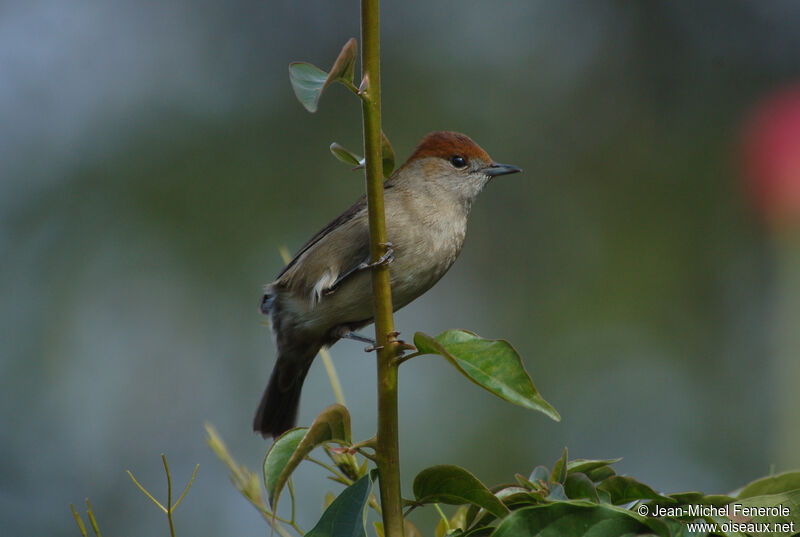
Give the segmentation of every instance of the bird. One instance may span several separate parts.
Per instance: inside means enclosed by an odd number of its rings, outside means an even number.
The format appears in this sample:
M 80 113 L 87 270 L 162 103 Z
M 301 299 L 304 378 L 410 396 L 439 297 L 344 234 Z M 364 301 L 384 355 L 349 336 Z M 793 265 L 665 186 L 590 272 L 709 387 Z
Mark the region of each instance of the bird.
M 307 241 L 271 283 L 265 286 L 259 310 L 268 316 L 277 348 L 277 359 L 253 420 L 253 431 L 275 438 L 295 426 L 303 383 L 314 358 L 322 347 L 329 347 L 342 338 L 371 341 L 355 332 L 373 321 L 373 296 L 372 292 L 369 231 L 366 198 L 362 197 Z M 425 136 L 407 160 L 383 184 L 388 253 L 377 262 L 389 264 L 393 309 L 400 309 L 430 289 L 451 267 L 462 249 L 466 235 L 468 215 L 476 197 L 492 178 L 523 171 L 515 166 L 496 163 L 481 147 L 464 134 L 440 130 Z

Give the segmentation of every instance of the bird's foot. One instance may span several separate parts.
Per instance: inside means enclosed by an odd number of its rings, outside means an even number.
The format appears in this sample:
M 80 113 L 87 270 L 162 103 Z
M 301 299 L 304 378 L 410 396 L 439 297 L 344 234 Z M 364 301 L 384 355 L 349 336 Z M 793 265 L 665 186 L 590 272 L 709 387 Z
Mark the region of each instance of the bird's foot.
M 392 247 L 392 243 L 388 242 L 382 244 L 386 247 L 386 251 L 377 261 L 370 263 L 362 263 L 359 268 L 363 269 L 367 269 L 382 265 L 386 265 L 391 264 L 394 260 L 394 251 Z

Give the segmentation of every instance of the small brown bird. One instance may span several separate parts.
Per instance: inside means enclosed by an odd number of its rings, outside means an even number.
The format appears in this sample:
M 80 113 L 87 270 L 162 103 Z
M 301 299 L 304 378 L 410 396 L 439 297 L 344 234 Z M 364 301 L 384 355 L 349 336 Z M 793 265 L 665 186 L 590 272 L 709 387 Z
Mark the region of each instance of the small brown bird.
M 277 346 L 277 361 L 254 418 L 253 429 L 263 435 L 276 437 L 294 426 L 303 383 L 311 364 L 321 347 L 332 345 L 341 338 L 368 339 L 353 333 L 373 321 L 373 302 L 370 269 L 369 233 L 366 201 L 364 196 L 310 239 L 265 290 L 260 311 L 269 315 Z M 383 262 L 389 262 L 393 306 L 396 311 L 429 290 L 453 264 L 463 245 L 469 212 L 475 198 L 493 177 L 520 172 L 518 167 L 494 163 L 487 153 L 467 136 L 453 132 L 434 132 L 424 138 L 409 158 L 384 184 L 387 238 L 391 245 L 390 254 Z

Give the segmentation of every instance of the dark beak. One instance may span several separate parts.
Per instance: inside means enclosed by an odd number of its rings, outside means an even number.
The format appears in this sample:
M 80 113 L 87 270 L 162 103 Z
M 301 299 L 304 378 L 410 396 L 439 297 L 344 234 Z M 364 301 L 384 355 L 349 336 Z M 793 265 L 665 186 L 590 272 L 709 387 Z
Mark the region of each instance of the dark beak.
M 503 175 L 511 174 L 521 172 L 522 170 L 515 166 L 503 164 L 493 163 L 487 167 L 482 170 L 487 176 L 492 177 Z

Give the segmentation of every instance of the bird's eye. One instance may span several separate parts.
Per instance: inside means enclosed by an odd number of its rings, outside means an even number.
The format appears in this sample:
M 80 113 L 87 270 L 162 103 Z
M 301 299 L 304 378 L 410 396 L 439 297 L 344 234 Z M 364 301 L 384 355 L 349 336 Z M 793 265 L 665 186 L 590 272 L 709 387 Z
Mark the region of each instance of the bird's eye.
M 456 168 L 464 168 L 467 164 L 467 162 L 465 158 L 459 155 L 455 155 L 450 158 L 450 163 Z

